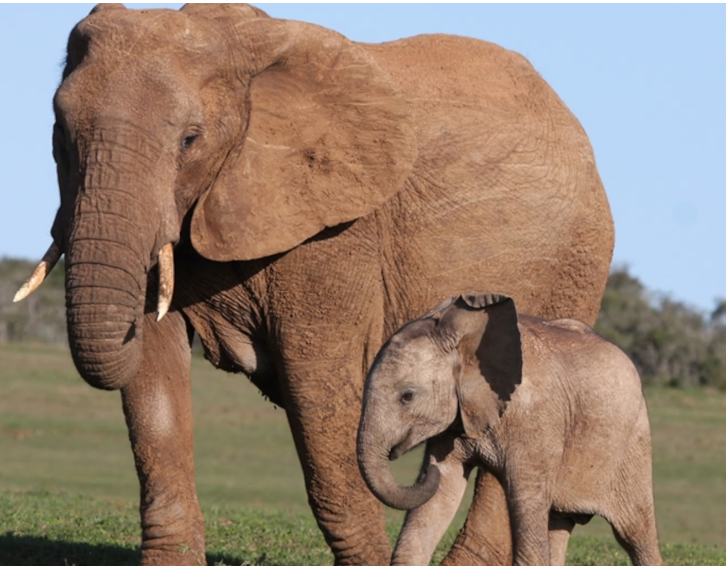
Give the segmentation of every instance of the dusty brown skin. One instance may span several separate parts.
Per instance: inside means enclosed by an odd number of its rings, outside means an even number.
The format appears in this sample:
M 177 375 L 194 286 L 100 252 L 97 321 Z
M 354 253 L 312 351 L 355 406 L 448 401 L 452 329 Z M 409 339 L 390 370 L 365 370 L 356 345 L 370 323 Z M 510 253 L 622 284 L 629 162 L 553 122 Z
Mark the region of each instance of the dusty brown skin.
M 358 441 L 359 465 L 369 487 L 385 504 L 409 510 L 391 562 L 398 565 L 428 565 L 437 544 L 458 508 L 472 467 L 482 466 L 501 480 L 510 513 L 514 566 L 564 565 L 568 538 L 576 523 L 587 522 L 595 513 L 607 519 L 635 566 L 661 566 L 653 507 L 650 426 L 637 370 L 623 352 L 591 331 L 587 325 L 572 319 L 548 321 L 526 316 L 519 319 L 512 299 L 499 293 L 454 297 L 394 334 L 378 355 L 367 378 Z M 388 468 L 388 462 L 428 439 L 427 451 L 418 484 L 408 487 L 398 486 Z
M 203 554 L 203 528 L 194 486 L 189 381 L 189 335 L 199 333 L 209 361 L 224 370 L 245 373 L 271 400 L 285 408 L 305 476 L 311 507 L 339 564 L 386 564 L 390 556 L 381 507 L 365 486 L 356 465 L 355 448 L 364 377 L 375 353 L 396 328 L 446 296 L 484 286 L 506 290 L 529 312 L 546 317 L 570 316 L 594 323 L 606 281 L 613 245 L 612 219 L 587 138 L 580 125 L 524 58 L 494 45 L 461 37 L 423 36 L 380 45 L 356 44 L 329 30 L 312 25 L 272 19 L 256 9 L 241 5 L 188 6 L 180 11 L 135 11 L 105 4 L 76 26 L 69 39 L 67 64 L 55 100 L 54 152 L 62 201 L 51 235 L 66 256 L 68 329 L 73 358 L 82 377 L 96 388 L 121 389 L 142 491 L 143 564 L 194 564 Z M 489 491 L 456 547 L 452 560 L 466 561 L 489 550 L 492 564 L 508 558 L 508 521 L 500 486 L 489 476 L 481 476 Z M 174 244 L 174 293 L 169 313 L 157 323 L 156 306 L 168 293 L 168 281 L 158 292 L 157 257 L 167 243 Z M 480 522 L 488 523 L 486 539 L 479 532 Z M 180 541 L 192 550 L 179 557 Z

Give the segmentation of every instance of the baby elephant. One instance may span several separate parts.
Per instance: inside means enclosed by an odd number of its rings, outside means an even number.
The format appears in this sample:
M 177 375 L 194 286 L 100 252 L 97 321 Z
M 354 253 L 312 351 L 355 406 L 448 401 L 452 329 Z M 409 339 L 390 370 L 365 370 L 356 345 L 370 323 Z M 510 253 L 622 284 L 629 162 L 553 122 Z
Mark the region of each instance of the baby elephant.
M 635 565 L 663 565 L 657 538 L 652 491 L 650 428 L 639 377 L 628 356 L 580 322 L 568 319 L 548 321 L 517 315 L 513 299 L 498 293 L 452 297 L 434 310 L 401 328 L 381 349 L 367 377 L 358 440 L 358 463 L 368 486 L 381 501 L 394 508 L 409 510 L 395 549 L 393 563 L 428 565 L 436 546 L 451 521 L 462 498 L 470 470 L 479 464 L 498 477 L 505 491 L 510 516 L 514 564 L 524 566 L 564 564 L 568 538 L 575 523 L 587 522 L 595 513 L 605 518 Z M 396 484 L 387 463 L 428 439 L 426 456 L 417 484 L 406 488 Z

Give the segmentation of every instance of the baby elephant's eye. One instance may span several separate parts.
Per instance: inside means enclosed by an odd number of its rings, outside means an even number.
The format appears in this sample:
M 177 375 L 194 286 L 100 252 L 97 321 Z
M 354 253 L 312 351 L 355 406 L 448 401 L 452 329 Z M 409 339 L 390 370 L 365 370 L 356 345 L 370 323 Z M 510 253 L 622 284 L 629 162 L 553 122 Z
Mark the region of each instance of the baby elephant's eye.
M 410 403 L 413 400 L 414 394 L 412 391 L 406 391 L 401 395 L 400 400 L 401 404 L 405 405 Z

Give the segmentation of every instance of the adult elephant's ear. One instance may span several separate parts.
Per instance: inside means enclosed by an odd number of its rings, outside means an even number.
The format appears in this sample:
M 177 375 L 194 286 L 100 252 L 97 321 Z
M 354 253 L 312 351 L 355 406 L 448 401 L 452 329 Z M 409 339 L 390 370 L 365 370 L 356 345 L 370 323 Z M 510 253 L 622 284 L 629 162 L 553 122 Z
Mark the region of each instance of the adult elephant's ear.
M 474 437 L 497 423 L 517 386 L 521 383 L 523 362 L 521 339 L 516 308 L 513 300 L 504 294 L 486 293 L 477 295 L 463 295 L 455 299 L 452 305 L 441 313 L 437 328 L 444 344 L 459 351 L 461 365 L 457 380 L 457 390 L 461 420 L 467 436 Z
M 265 18 L 245 19 L 234 25 L 234 41 L 240 50 L 234 59 L 248 66 L 237 73 L 249 78 L 248 126 L 237 147 L 233 148 L 210 190 L 201 197 L 193 214 L 191 229 L 192 243 L 199 253 L 211 260 L 248 260 L 287 251 L 324 229 L 370 214 L 400 189 L 411 171 L 417 152 L 409 111 L 390 79 L 366 50 L 333 31 L 309 24 Z

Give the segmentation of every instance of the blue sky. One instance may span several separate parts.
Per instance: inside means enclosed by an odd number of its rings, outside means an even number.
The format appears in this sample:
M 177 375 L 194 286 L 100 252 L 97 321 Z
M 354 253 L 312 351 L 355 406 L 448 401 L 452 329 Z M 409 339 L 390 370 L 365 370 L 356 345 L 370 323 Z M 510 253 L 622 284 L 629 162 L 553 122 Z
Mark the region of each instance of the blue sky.
M 307 21 L 335 29 L 355 41 L 380 42 L 423 33 L 449 33 L 486 39 L 524 54 L 577 116 L 589 134 L 613 212 L 616 229 L 615 263 L 626 263 L 647 286 L 707 311 L 713 308 L 715 297 L 726 297 L 726 5 L 403 5 L 259 4 L 270 16 Z M 0 6 L 0 49 L 5 65 L 0 91 L 4 130 L 0 143 L 2 182 L 0 214 L 0 256 L 38 258 L 50 243 L 49 230 L 59 201 L 51 150 L 52 113 L 51 99 L 59 81 L 66 39 L 73 25 L 90 11 L 92 4 L 4 4 Z

